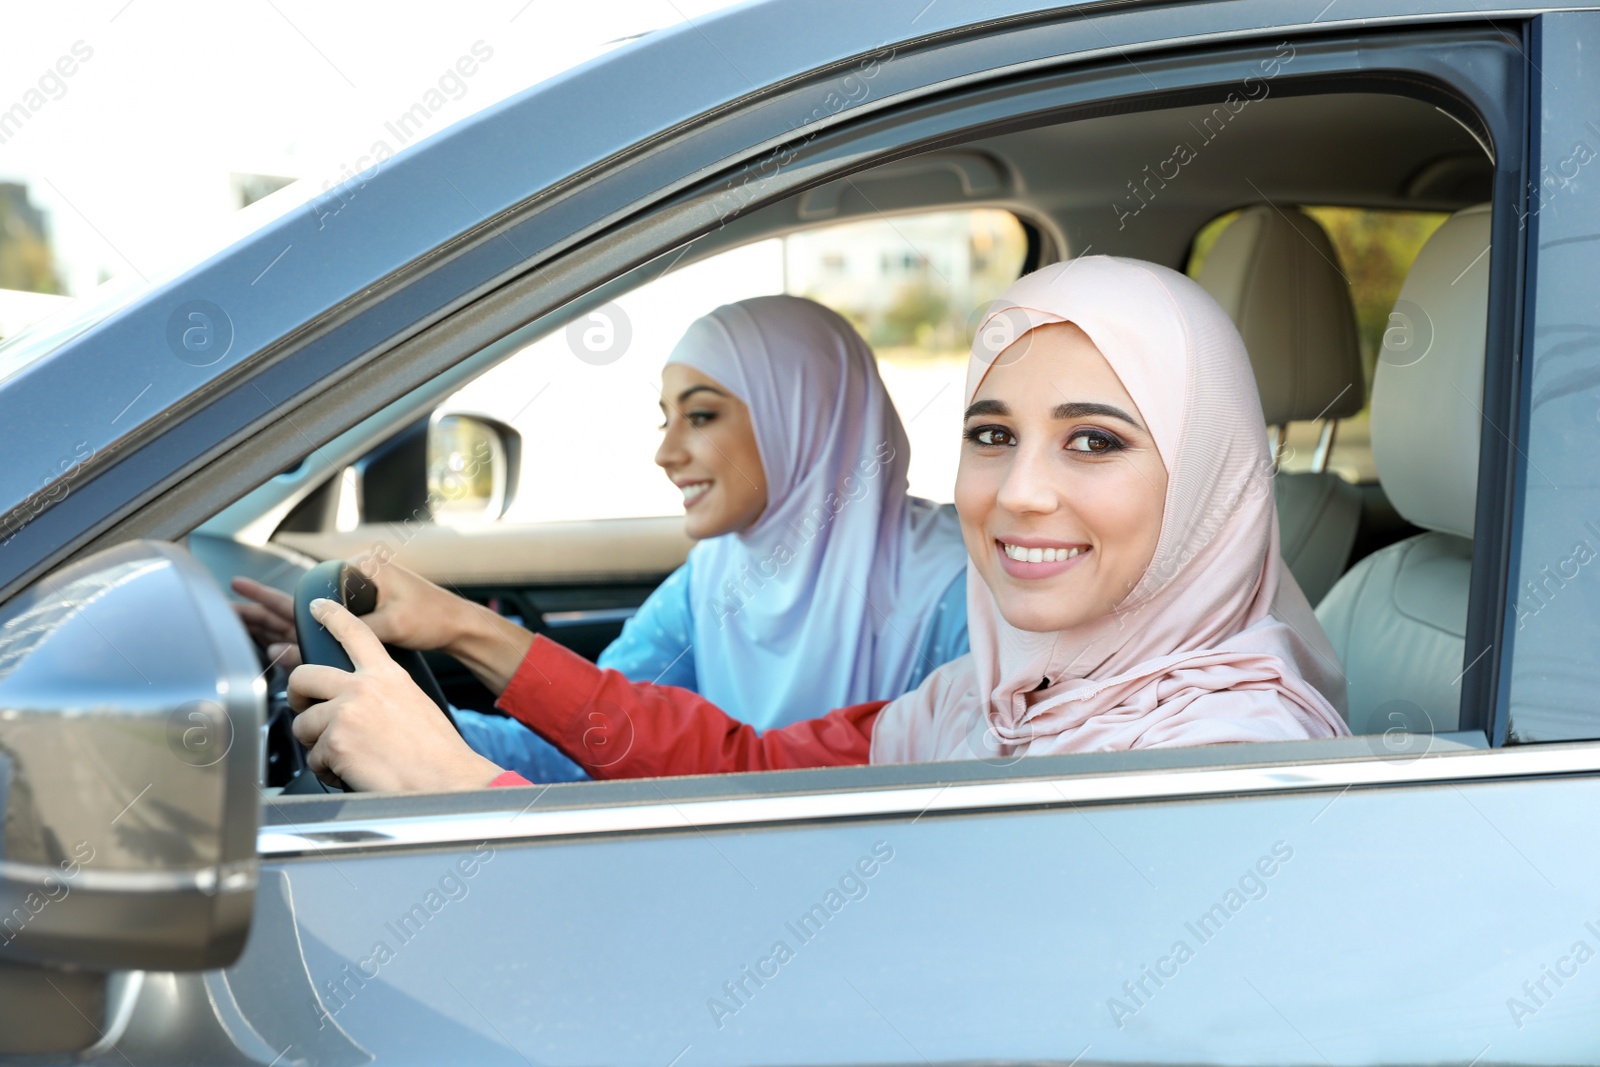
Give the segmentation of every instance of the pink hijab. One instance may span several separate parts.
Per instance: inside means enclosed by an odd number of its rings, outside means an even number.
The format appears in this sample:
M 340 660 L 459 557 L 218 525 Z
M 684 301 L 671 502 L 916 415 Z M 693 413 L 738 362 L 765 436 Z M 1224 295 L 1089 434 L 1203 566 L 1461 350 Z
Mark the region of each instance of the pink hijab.
M 1004 621 L 987 586 L 969 566 L 966 586 L 972 653 L 940 668 L 920 687 L 886 706 L 874 726 L 872 762 L 910 762 L 1341 736 L 1349 732 L 1342 718 L 1345 684 L 1335 653 L 1279 553 L 1272 471 L 1259 399 L 1242 339 L 1224 311 L 1197 283 L 1170 269 L 1131 259 L 1095 255 L 1048 267 L 1018 280 L 989 308 L 973 346 L 965 393 L 970 404 L 991 364 L 1013 340 L 1042 325 L 1072 321 L 1097 345 L 1142 413 L 1169 474 L 1158 546 L 1144 576 L 1112 613 L 1068 630 L 1042 633 L 1019 630 Z

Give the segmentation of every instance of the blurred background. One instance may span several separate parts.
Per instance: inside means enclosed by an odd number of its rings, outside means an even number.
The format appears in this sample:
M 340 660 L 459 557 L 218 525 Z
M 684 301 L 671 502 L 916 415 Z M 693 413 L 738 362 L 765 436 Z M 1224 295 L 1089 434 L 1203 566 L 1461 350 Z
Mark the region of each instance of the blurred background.
M 353 173 L 382 144 L 390 154 L 525 88 L 642 34 L 727 6 L 727 0 L 599 0 L 581 5 L 525 0 L 454 5 L 359 2 L 331 5 L 292 0 L 255 0 L 226 4 L 155 0 L 111 0 L 71 5 L 13 5 L 7 10 L 0 59 L 0 289 L 78 295 L 113 277 L 157 273 L 218 228 L 221 222 L 294 182 L 304 182 L 313 196 Z M 463 76 L 455 65 L 465 55 L 473 72 Z

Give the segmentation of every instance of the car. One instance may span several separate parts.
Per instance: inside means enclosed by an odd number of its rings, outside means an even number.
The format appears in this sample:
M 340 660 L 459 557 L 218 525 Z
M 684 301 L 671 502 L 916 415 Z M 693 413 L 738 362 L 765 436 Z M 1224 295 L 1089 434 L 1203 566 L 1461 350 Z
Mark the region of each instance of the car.
M 386 157 L 177 275 L 69 308 L 0 346 L 0 418 L 11 454 L 0 479 L 0 1061 L 97 1063 L 874 1064 L 974 1062 L 1324 1064 L 1592 1062 L 1600 1049 L 1600 865 L 1589 849 L 1599 808 L 1600 416 L 1597 175 L 1600 11 L 1512 1 L 1487 12 L 1455 0 L 1057 4 L 765 0 L 646 36 Z M 550 785 L 446 795 L 295 795 L 280 671 L 261 661 L 222 591 L 236 573 L 290 588 L 310 564 L 377 549 L 593 656 L 688 548 L 656 493 L 630 410 L 654 407 L 653 365 L 686 317 L 767 286 L 846 300 L 901 358 L 884 362 L 937 492 L 956 337 L 987 290 L 1045 262 L 1104 251 L 1192 270 L 1240 322 L 1283 461 L 1277 489 L 1285 550 L 1344 663 L 1354 737 L 1290 743 Z M 435 671 L 457 707 L 489 706 L 460 671 Z M 1356 253 L 1388 263 L 1373 293 L 1351 287 Z

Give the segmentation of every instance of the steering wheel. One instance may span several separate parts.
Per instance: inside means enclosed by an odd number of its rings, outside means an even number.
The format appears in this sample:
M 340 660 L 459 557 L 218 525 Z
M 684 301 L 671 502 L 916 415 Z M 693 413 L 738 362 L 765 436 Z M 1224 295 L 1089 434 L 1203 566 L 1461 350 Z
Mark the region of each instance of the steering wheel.
M 357 569 L 341 561 L 335 560 L 318 564 L 301 577 L 295 589 L 294 610 L 298 643 L 303 663 L 332 666 L 352 672 L 355 666 L 342 646 L 310 613 L 310 603 L 319 598 L 335 600 L 357 616 L 369 614 L 376 606 L 378 590 L 376 584 Z M 443 691 L 420 652 L 384 644 L 386 651 L 410 676 L 419 689 L 431 699 L 459 733 L 459 729 Z M 288 783 L 282 792 L 292 794 L 344 791 L 326 784 L 307 768 Z

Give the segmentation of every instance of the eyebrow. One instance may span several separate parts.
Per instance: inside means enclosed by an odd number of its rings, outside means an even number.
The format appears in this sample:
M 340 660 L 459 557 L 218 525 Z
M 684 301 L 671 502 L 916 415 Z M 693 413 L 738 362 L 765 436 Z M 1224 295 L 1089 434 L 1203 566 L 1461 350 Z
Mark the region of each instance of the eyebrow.
M 681 406 L 689 397 L 698 392 L 705 391 L 726 399 L 727 394 L 710 385 L 698 384 L 685 389 L 677 396 L 674 403 Z M 665 410 L 665 401 L 658 401 L 658 406 Z
M 1053 420 L 1067 420 L 1095 416 L 1115 418 L 1143 432 L 1144 428 L 1135 418 L 1115 406 L 1093 402 L 1067 402 L 1056 406 L 1051 413 Z M 965 412 L 964 419 L 985 415 L 1008 417 L 1012 414 L 1009 406 L 1002 401 L 994 399 L 976 401 Z

